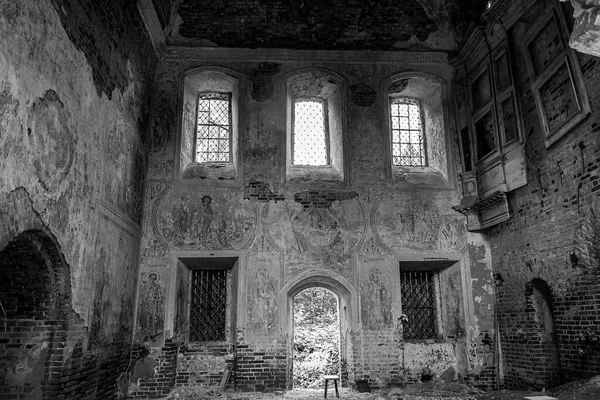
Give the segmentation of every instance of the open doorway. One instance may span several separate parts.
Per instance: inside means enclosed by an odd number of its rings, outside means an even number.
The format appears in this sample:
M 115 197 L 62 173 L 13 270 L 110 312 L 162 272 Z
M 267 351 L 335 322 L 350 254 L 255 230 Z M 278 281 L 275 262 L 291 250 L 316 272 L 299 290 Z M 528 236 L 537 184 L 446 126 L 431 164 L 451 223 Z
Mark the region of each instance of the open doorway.
M 337 296 L 329 290 L 317 286 L 300 291 L 293 299 L 293 388 L 310 388 L 314 389 L 322 387 L 324 375 L 340 375 L 340 333 L 339 300 Z

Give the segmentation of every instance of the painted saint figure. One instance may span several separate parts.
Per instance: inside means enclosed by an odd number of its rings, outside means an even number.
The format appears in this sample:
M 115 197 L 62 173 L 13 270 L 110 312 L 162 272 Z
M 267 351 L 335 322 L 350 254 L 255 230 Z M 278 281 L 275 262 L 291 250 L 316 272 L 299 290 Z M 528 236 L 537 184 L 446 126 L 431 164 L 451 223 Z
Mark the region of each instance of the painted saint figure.
M 274 313 L 275 305 L 275 290 L 268 270 L 264 268 L 259 268 L 255 273 L 252 291 L 249 292 L 250 300 L 254 301 L 254 309 L 251 318 L 253 319 L 252 324 L 256 333 L 268 334 L 274 327 L 275 323 Z
M 368 290 L 369 302 L 369 320 L 371 327 L 378 327 L 385 326 L 389 321 L 388 291 L 381 277 L 381 271 L 377 268 L 373 268 L 369 274 L 369 286 Z
M 139 302 L 140 326 L 145 336 L 154 336 L 162 332 L 164 316 L 164 304 L 165 296 L 162 286 L 159 281 L 159 275 L 155 271 L 142 277 Z

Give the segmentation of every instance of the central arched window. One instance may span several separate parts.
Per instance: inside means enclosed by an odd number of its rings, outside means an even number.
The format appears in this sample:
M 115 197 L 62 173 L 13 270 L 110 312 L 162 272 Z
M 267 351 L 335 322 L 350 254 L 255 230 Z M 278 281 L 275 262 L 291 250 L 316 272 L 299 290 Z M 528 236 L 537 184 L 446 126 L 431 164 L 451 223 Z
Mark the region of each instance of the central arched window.
M 427 161 L 425 147 L 425 139 L 421 115 L 421 106 L 418 100 L 407 98 L 396 98 L 391 100 L 390 109 L 392 132 L 392 149 L 393 165 L 398 166 L 414 166 L 423 167 L 427 166 Z
M 316 98 L 299 98 L 294 101 L 293 128 L 293 165 L 301 165 L 320 166 L 329 165 L 328 146 L 328 137 L 326 121 L 326 105 L 322 99 Z
M 291 73 L 286 78 L 287 90 L 285 152 L 281 154 L 285 163 L 285 180 L 299 182 L 318 181 L 334 183 L 347 181 L 346 152 L 344 148 L 345 138 L 344 94 L 346 85 L 344 80 L 339 76 L 327 71 L 310 69 Z

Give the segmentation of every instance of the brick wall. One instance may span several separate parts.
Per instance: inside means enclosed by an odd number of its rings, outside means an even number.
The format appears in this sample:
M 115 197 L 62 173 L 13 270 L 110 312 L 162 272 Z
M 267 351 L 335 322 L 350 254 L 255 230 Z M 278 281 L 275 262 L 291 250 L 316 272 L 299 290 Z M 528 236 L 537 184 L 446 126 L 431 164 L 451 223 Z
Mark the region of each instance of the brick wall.
M 368 380 L 371 387 L 388 387 L 392 385 L 400 385 L 404 384 L 402 359 L 403 343 L 397 333 L 390 329 L 384 329 L 377 331 L 364 331 L 361 336 L 363 353 L 363 365 L 359 366 L 358 370 L 362 372 L 362 376 L 358 375 L 357 380 L 363 379 Z
M 511 32 L 511 49 L 523 113 L 526 145 L 528 184 L 507 194 L 512 219 L 485 231 L 490 243 L 497 286 L 499 325 L 504 366 L 505 385 L 513 388 L 526 386 L 549 387 L 560 383 L 559 372 L 566 381 L 600 373 L 597 342 L 600 338 L 597 316 L 600 310 L 600 288 L 597 283 L 597 258 L 585 257 L 584 250 L 592 245 L 580 234 L 596 205 L 598 194 L 598 165 L 600 161 L 600 141 L 598 137 L 600 113 L 595 111 L 559 141 L 546 150 L 523 55 L 519 45 L 520 36 L 515 28 Z M 543 322 L 532 304 L 530 284 L 536 278 L 548 283 L 559 350 L 560 372 L 546 362 L 539 362 L 548 354 L 540 327 Z M 597 58 L 578 54 L 592 110 L 600 109 L 600 65 Z
M 307 49 L 353 49 L 357 48 L 384 49 L 392 49 L 397 41 L 408 41 L 414 34 L 418 39 L 426 41 L 430 33 L 437 29 L 436 23 L 429 17 L 417 0 L 404 1 L 400 9 L 393 1 L 372 2 L 367 5 L 340 1 L 330 2 L 313 2 L 304 6 L 290 7 L 282 0 L 261 4 L 251 0 L 239 1 L 234 4 L 216 3 L 207 4 L 197 0 L 184 0 L 181 5 L 179 15 L 183 20 L 178 33 L 187 38 L 206 39 L 222 47 L 245 47 L 254 48 L 261 47 Z M 357 35 L 357 31 L 361 31 L 361 36 Z
M 218 387 L 221 383 L 224 371 L 235 365 L 229 380 L 228 387 L 249 391 L 261 391 L 286 388 L 286 370 L 287 364 L 286 343 L 281 341 L 264 343 L 246 344 L 238 344 L 235 357 L 231 346 L 225 343 L 205 344 L 190 343 L 186 344 L 178 344 L 172 341 L 168 340 L 158 353 L 152 353 L 152 359 L 156 364 L 152 372 L 145 376 L 141 376 L 133 382 L 134 386 L 130 392 L 131 397 L 160 397 L 167 394 L 176 386 L 184 386 L 197 385 L 209 387 Z M 147 354 L 143 347 L 139 346 L 132 353 L 132 363 L 133 369 Z

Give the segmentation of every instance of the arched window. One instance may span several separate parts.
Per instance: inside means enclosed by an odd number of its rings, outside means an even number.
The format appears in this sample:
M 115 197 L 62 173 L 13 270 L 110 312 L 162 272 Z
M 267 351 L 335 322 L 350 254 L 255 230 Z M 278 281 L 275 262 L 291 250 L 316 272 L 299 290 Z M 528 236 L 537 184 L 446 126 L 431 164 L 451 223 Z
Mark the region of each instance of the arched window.
M 311 180 L 333 182 L 343 182 L 347 181 L 345 142 L 344 92 L 346 87 L 345 82 L 340 76 L 328 71 L 311 69 L 293 73 L 286 77 L 287 95 L 287 126 L 285 160 L 285 179 L 298 181 Z
M 239 183 L 241 172 L 241 161 L 239 147 L 240 104 L 239 93 L 241 75 L 233 71 L 222 68 L 206 68 L 202 67 L 188 72 L 183 79 L 181 98 L 181 124 L 179 128 L 176 164 L 179 179 L 206 182 L 223 185 Z
M 391 182 L 407 184 L 450 185 L 448 178 L 449 174 L 448 150 L 447 129 L 447 119 L 445 82 L 440 78 L 420 73 L 408 72 L 396 75 L 386 82 L 387 104 L 386 111 L 386 122 L 389 126 L 386 132 L 388 136 L 387 148 L 388 154 L 386 167 Z

